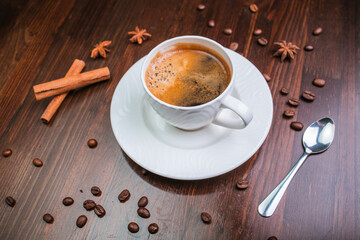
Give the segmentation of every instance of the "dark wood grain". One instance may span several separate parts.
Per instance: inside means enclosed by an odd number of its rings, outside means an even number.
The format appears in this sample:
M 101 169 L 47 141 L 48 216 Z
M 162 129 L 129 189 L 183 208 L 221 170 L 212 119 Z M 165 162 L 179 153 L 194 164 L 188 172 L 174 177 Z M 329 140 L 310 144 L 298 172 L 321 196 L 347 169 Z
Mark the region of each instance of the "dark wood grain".
M 59 1 L 24 0 L 0 1 L 0 151 L 9 148 L 14 152 L 10 157 L 0 157 L 0 239 L 237 239 L 266 239 L 274 235 L 279 239 L 360 239 L 360 205 L 359 174 L 360 112 L 360 2 L 335 0 L 293 1 L 279 0 L 251 1 L 211 0 L 203 2 L 207 7 L 202 11 L 196 10 L 199 2 L 187 0 L 179 1 L 168 0 L 104 1 L 77 0 Z M 274 114 L 272 126 L 266 141 L 257 153 L 240 167 L 222 176 L 200 181 L 176 181 L 151 174 L 143 175 L 141 167 L 134 163 L 119 147 L 110 126 L 110 104 L 115 88 L 126 71 L 160 42 L 172 37 L 193 34 L 208 37 L 227 47 L 234 41 L 239 43 L 238 52 L 243 54 L 262 72 L 270 76 L 269 86 L 274 100 Z M 273 216 L 263 219 L 257 212 L 257 206 L 282 179 L 302 154 L 301 133 L 289 128 L 291 120 L 282 117 L 283 111 L 289 107 L 286 103 L 289 97 L 299 97 L 305 89 L 316 93 L 316 100 L 311 103 L 303 101 L 295 111 L 294 119 L 307 125 L 324 116 L 331 116 L 336 122 L 336 132 L 333 145 L 323 154 L 311 156 L 294 178 Z M 85 71 L 108 66 L 111 73 L 111 80 L 69 93 L 50 125 L 44 125 L 39 118 L 51 99 L 36 102 L 32 89 L 33 85 L 63 77 L 75 58 L 86 61 Z M 301 48 L 293 61 L 285 61 L 272 57 L 274 50 L 273 42 L 280 40 L 290 41 Z M 106 59 L 90 59 L 90 49 L 101 40 L 112 40 L 111 51 Z M 130 44 L 127 33 L 137 26 L 147 29 L 154 37 L 140 45 Z M 93 199 L 106 209 L 107 214 L 102 219 L 82 208 L 85 199 Z M 149 200 L 150 219 L 141 218 L 136 214 L 138 200 L 145 195 Z M 124 189 L 130 189 L 131 199 L 121 204 L 116 197 Z M 243 178 L 249 179 L 249 188 L 241 191 L 235 188 L 236 181 Z M 315 77 L 327 79 L 326 87 L 318 88 L 311 84 Z M 150 235 L 146 227 L 155 221 L 160 227 L 158 234 Z M 213 218 L 211 224 L 204 224 L 200 217 L 201 212 L 209 212 Z M 84 214 L 89 220 L 81 230 L 76 225 L 77 218 Z M 140 225 L 139 233 L 130 233 L 126 226 L 133 221 Z M 56 221 L 49 226 L 41 218 L 46 213 L 51 213 Z M 92 186 L 99 186 L 103 193 L 99 198 L 89 192 Z M 13 209 L 4 202 L 7 196 L 13 196 L 17 202 Z M 66 207 L 61 202 L 68 195 L 76 201 L 73 205 Z M 270 43 L 264 47 L 256 44 L 259 37 L 266 37 Z M 98 140 L 98 146 L 91 150 L 86 142 L 92 138 Z M 39 157 L 45 164 L 40 168 L 34 167 L 31 161 Z M 260 10 L 254 14 L 249 11 L 249 5 L 255 2 Z M 312 30 L 320 26 L 325 30 L 318 36 L 312 35 Z M 314 51 L 308 53 L 302 49 L 307 44 L 314 45 Z M 289 96 L 283 96 L 278 91 L 283 87 L 289 88 Z M 255 28 L 262 28 L 262 36 L 252 35 Z M 217 23 L 213 29 L 206 26 L 211 18 Z M 234 31 L 230 36 L 223 34 L 225 27 Z

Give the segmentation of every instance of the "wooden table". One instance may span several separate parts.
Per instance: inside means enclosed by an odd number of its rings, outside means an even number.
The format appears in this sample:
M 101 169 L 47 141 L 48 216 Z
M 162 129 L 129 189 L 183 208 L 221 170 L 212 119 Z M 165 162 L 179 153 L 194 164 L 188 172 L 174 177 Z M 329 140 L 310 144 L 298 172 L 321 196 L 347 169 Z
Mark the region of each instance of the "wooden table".
M 0 239 L 264 239 L 275 236 L 279 239 L 360 239 L 360 204 L 359 179 L 360 135 L 360 43 L 360 2 L 335 0 L 294 1 L 276 0 L 255 1 L 260 9 L 255 13 L 249 12 L 249 6 L 253 1 L 204 1 L 206 8 L 202 11 L 197 10 L 198 1 L 156 0 L 97 1 L 83 0 L 53 1 L 28 0 L 6 0 L 0 2 L 0 150 L 11 148 L 13 153 L 8 158 L 0 156 Z M 167 39 L 186 34 L 193 34 L 208 37 L 228 48 L 231 42 L 239 42 L 237 52 L 241 53 L 261 71 L 272 77 L 268 83 L 273 97 L 274 111 L 272 127 L 266 140 L 258 152 L 243 165 L 221 176 L 201 181 L 180 181 L 164 178 L 154 174 L 142 175 L 142 169 L 123 152 L 113 134 L 110 123 L 110 104 L 115 88 L 128 69 L 158 44 Z M 257 212 L 257 206 L 288 172 L 303 152 L 301 141 L 303 131 L 297 132 L 289 128 L 291 121 L 300 121 L 306 126 L 324 116 L 330 116 L 336 121 L 336 132 L 333 144 L 324 154 L 311 156 L 295 177 L 272 217 L 263 219 Z M 70 93 L 51 122 L 45 125 L 39 118 L 51 99 L 35 101 L 32 85 L 63 77 L 75 58 L 85 60 L 85 71 L 108 66 L 111 73 L 110 81 L 96 84 Z M 275 41 L 288 40 L 301 48 L 291 62 L 272 57 Z M 90 59 L 90 51 L 93 45 L 103 40 L 112 40 L 111 51 L 106 59 Z M 136 27 L 146 28 L 153 36 L 141 45 L 130 43 L 128 33 Z M 82 208 L 85 199 L 92 199 L 106 207 L 107 214 L 102 219 Z M 300 100 L 300 106 L 294 109 L 286 104 L 289 97 L 299 97 L 305 89 L 316 93 L 316 100 L 310 103 Z M 138 199 L 145 194 L 149 198 L 150 219 L 140 218 L 136 212 Z M 252 32 L 257 28 L 264 30 L 260 37 L 268 38 L 268 46 L 260 46 Z M 125 188 L 131 191 L 131 199 L 122 205 L 116 197 Z M 249 188 L 241 191 L 235 188 L 236 181 L 248 178 Z M 76 226 L 76 218 L 83 214 L 89 218 L 87 224 L 81 229 Z M 141 230 L 137 233 L 130 233 L 127 228 L 130 221 L 138 222 Z M 200 217 L 200 212 L 209 212 L 213 218 L 211 224 L 204 224 Z M 281 113 L 288 108 L 296 110 L 294 119 L 284 119 Z M 311 84 L 314 78 L 326 79 L 326 86 L 320 89 Z M 156 221 L 160 229 L 156 235 L 149 234 L 147 226 Z M 69 195 L 76 201 L 72 206 L 64 207 L 61 199 Z M 91 186 L 99 186 L 104 194 L 95 198 L 90 192 Z M 47 225 L 42 218 L 45 213 L 51 213 L 56 221 Z M 11 195 L 17 202 L 14 208 L 9 207 L 3 199 Z M 98 146 L 92 150 L 86 145 L 89 138 L 96 138 Z M 40 169 L 32 165 L 33 158 L 40 158 L 44 164 Z M 322 27 L 324 31 L 319 37 L 311 34 L 316 27 Z M 283 87 L 289 88 L 289 96 L 283 96 L 278 91 Z M 314 50 L 308 53 L 302 49 L 307 44 L 313 44 Z M 213 18 L 217 24 L 210 29 L 206 23 Z M 234 30 L 231 35 L 222 34 L 225 27 Z

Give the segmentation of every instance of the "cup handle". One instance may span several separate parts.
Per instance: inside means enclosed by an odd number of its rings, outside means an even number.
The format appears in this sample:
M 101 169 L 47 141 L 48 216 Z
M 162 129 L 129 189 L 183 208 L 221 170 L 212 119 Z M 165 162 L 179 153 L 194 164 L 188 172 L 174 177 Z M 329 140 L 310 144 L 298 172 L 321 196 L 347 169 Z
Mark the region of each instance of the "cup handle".
M 234 118 L 230 115 L 228 114 L 224 111 L 220 111 L 216 117 L 213 122 L 214 124 L 228 128 L 237 129 L 241 129 L 247 126 L 251 121 L 253 117 L 252 111 L 242 102 L 239 100 L 231 96 L 227 96 L 220 102 L 222 103 L 221 108 L 229 109 L 230 110 L 239 116 L 239 118 Z

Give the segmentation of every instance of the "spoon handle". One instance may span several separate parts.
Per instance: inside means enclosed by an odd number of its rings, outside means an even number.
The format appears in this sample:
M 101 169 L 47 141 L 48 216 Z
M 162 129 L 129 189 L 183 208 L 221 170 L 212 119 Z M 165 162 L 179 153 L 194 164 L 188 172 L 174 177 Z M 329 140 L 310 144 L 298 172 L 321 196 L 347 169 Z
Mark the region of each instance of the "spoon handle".
M 266 217 L 270 217 L 274 212 L 282 197 L 285 192 L 286 189 L 294 176 L 306 159 L 308 157 L 309 153 L 305 152 L 304 153 L 295 165 L 282 181 L 279 184 L 263 201 L 258 207 L 258 211 L 261 216 Z

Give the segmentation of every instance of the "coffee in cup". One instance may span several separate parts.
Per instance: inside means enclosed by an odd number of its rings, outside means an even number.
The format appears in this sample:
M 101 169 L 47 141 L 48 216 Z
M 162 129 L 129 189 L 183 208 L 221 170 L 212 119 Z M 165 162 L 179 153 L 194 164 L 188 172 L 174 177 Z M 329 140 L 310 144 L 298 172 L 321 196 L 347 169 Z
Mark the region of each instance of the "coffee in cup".
M 208 102 L 216 98 L 226 89 L 230 82 L 231 78 L 231 74 L 230 69 L 223 57 L 219 54 L 211 49 L 199 44 L 189 43 L 176 43 L 171 50 L 157 53 L 148 66 L 145 75 L 146 86 L 155 97 L 171 105 L 187 107 L 200 105 Z

